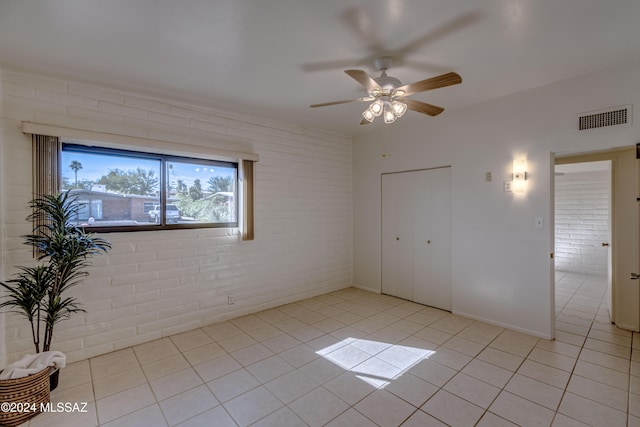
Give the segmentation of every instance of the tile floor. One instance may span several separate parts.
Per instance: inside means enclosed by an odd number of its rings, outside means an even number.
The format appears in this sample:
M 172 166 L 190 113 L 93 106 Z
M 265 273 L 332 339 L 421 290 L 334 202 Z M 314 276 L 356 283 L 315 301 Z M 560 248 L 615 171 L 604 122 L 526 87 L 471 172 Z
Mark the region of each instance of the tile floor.
M 557 341 L 547 341 L 388 296 L 378 295 L 351 288 L 223 322 L 69 365 L 62 372 L 59 388 L 52 393 L 53 402 L 89 402 L 87 413 L 47 413 L 30 420 L 29 427 L 48 426 L 153 426 L 351 426 L 546 426 L 640 426 L 640 336 L 610 326 L 602 301 L 605 292 L 603 280 L 574 274 L 557 273 Z

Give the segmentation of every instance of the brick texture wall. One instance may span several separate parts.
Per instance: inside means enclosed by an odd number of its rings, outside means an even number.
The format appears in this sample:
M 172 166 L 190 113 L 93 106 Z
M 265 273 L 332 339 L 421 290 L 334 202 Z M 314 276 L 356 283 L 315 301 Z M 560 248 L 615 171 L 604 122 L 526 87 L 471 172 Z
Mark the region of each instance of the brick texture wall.
M 109 255 L 95 258 L 89 279 L 73 290 L 88 311 L 60 324 L 56 332 L 53 347 L 66 353 L 70 361 L 83 359 L 247 313 L 350 286 L 352 274 L 352 200 L 351 139 L 345 136 L 283 124 L 66 80 L 1 69 L 3 118 L 1 178 L 4 209 L 0 214 L 5 244 L 2 257 L 5 274 L 10 274 L 15 266 L 32 262 L 30 252 L 19 237 L 29 231 L 26 206 L 31 196 L 31 141 L 19 131 L 21 122 L 26 121 L 172 142 L 179 153 L 180 143 L 258 153 L 261 159 L 256 166 L 255 241 L 241 242 L 236 229 L 169 230 L 165 231 L 105 234 L 114 246 Z M 7 314 L 5 321 L 7 363 L 32 350 L 28 324 L 21 318 Z M 226 304 L 229 293 L 235 296 L 235 305 Z
M 583 172 L 568 174 L 556 177 L 555 188 L 555 263 L 557 270 L 603 276 L 607 275 L 608 251 L 600 245 L 609 241 L 608 222 L 609 196 L 607 172 Z

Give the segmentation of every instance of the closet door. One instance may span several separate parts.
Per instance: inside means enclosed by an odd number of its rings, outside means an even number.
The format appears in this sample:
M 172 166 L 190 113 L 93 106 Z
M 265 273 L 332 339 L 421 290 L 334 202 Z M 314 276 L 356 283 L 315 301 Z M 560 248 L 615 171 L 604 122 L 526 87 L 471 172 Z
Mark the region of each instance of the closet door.
M 426 183 L 425 187 L 416 189 L 416 199 L 420 201 L 414 212 L 420 217 L 414 219 L 415 223 L 414 263 L 414 301 L 427 305 L 451 311 L 451 174 L 451 168 L 447 167 L 420 172 L 428 172 L 428 178 L 419 181 Z
M 382 292 L 442 309 L 451 310 L 451 177 L 450 168 L 442 168 L 389 174 L 382 174 Z
M 381 211 L 382 225 L 382 292 L 386 294 L 406 299 L 413 300 L 413 239 L 411 229 L 413 225 L 411 199 L 413 188 L 410 176 L 406 173 L 382 174 L 382 207 Z

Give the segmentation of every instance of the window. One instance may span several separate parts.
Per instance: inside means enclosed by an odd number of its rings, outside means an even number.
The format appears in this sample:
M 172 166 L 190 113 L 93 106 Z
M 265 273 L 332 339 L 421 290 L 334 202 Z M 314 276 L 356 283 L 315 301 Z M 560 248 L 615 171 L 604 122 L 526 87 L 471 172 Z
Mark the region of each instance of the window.
M 110 231 L 145 230 L 173 228 L 222 227 L 238 227 L 238 167 L 237 163 L 85 146 L 63 142 L 61 158 L 61 190 L 75 193 L 81 205 L 77 218 L 77 224 L 102 232 Z

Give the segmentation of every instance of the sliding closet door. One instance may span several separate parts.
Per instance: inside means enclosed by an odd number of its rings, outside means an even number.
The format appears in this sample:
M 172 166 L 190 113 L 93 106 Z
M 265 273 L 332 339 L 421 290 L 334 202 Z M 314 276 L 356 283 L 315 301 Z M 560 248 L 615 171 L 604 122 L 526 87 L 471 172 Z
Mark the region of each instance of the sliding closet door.
M 422 189 L 416 189 L 420 203 L 415 212 L 420 218 L 416 218 L 414 256 L 414 301 L 446 310 L 451 311 L 451 168 L 440 168 L 421 172 L 428 172 L 426 186 Z
M 451 168 L 434 169 L 388 174 L 382 175 L 382 292 L 446 310 L 451 310 Z
M 413 189 L 411 178 L 407 173 L 383 174 L 382 177 L 382 293 L 406 299 L 413 300 L 413 243 L 412 228 L 413 222 L 412 209 L 407 207 L 407 202 L 411 200 Z

